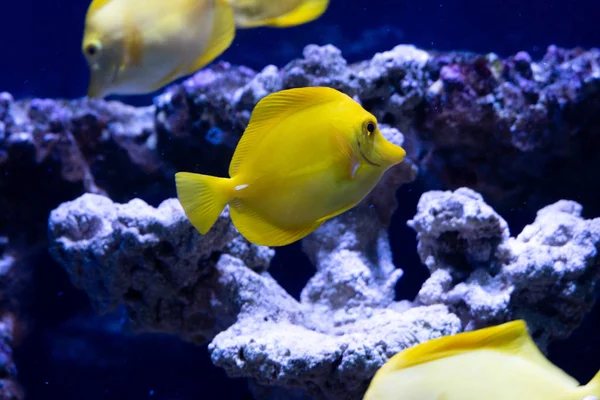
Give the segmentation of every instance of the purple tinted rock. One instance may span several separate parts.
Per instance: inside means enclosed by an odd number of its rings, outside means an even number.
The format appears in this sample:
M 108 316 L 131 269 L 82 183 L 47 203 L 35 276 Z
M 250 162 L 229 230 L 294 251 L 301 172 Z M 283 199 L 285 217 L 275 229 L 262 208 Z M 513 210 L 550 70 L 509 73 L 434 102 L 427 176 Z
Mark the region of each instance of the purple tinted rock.
M 7 238 L 0 237 L 0 399 L 15 400 L 25 399 L 23 390 L 18 381 L 18 373 L 13 354 L 13 348 L 17 343 L 18 337 L 25 334 L 24 324 L 20 319 L 21 315 L 20 304 L 21 297 L 19 291 L 23 284 L 29 284 L 30 280 L 27 275 L 28 271 L 19 263 L 15 254 L 10 250 Z
M 417 138 L 428 151 L 427 157 L 420 164 L 451 189 L 464 186 L 473 188 L 504 209 L 521 206 L 526 202 L 529 207 L 539 207 L 558 198 L 581 194 L 589 208 L 600 203 L 600 187 L 592 172 L 599 169 L 598 158 L 585 149 L 596 148 L 600 143 L 595 133 L 600 129 L 600 57 L 600 50 L 567 50 L 550 47 L 545 57 L 539 61 L 533 61 L 527 53 L 521 52 L 503 61 L 493 54 L 487 56 L 442 54 L 433 56 L 429 65 L 432 83 L 424 102 L 424 116 L 416 123 Z
M 310 45 L 305 47 L 303 54 L 303 59 L 293 61 L 283 68 L 284 73 L 283 84 L 284 88 L 290 88 L 310 86 L 326 86 L 335 88 L 342 91 L 347 87 L 346 83 L 349 72 L 346 60 L 343 57 L 340 50 L 331 45 L 322 46 Z
M 114 102 L 77 100 L 63 101 L 40 99 L 14 101 L 9 94 L 3 94 L 0 103 L 0 173 L 15 176 L 15 181 L 40 180 L 70 187 L 62 193 L 104 193 L 121 202 L 137 196 L 150 200 L 155 204 L 173 194 L 173 174 L 181 170 L 225 176 L 231 155 L 256 103 L 269 93 L 290 87 L 322 85 L 335 87 L 352 96 L 384 123 L 403 132 L 407 138 L 407 152 L 425 171 L 450 188 L 469 186 L 481 192 L 495 204 L 505 207 L 526 202 L 533 207 L 546 199 L 566 197 L 570 193 L 582 192 L 590 203 L 598 204 L 592 171 L 598 167 L 588 149 L 595 147 L 600 86 L 598 67 L 599 50 L 567 50 L 551 47 L 542 61 L 534 61 L 523 51 L 503 61 L 493 54 L 485 56 L 469 53 L 434 53 L 403 45 L 376 55 L 370 60 L 349 65 L 335 46 L 306 46 L 303 57 L 279 69 L 270 66 L 259 72 L 222 62 L 201 71 L 182 83 L 169 86 L 151 107 L 133 108 Z M 14 148 L 7 139 L 10 135 L 31 136 Z M 2 193 L 11 193 L 14 187 L 1 182 Z M 569 178 L 578 170 L 578 180 Z
M 233 99 L 238 109 L 245 110 L 250 110 L 263 98 L 270 94 L 278 91 L 283 88 L 282 75 L 278 68 L 272 65 L 266 67 L 259 73 L 247 84 L 235 92 Z

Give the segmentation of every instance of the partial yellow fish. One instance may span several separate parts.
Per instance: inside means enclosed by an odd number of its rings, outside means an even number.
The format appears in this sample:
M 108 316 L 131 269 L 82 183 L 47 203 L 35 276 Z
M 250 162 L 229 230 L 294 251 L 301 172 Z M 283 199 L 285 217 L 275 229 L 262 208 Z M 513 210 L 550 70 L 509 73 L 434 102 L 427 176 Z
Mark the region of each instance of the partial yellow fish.
M 308 23 L 320 17 L 326 10 L 329 4 L 329 0 L 279 0 L 275 1 L 271 0 L 228 0 L 235 10 L 236 17 L 236 25 L 242 28 L 246 28 L 263 26 L 278 27 L 288 27 Z
M 334 89 L 322 87 L 308 87 L 281 91 L 263 98 L 254 110 L 247 128 L 236 148 L 229 169 L 230 179 L 182 172 L 175 174 L 178 196 L 187 216 L 195 227 L 204 235 L 208 232 L 226 205 L 230 204 L 230 214 L 234 225 L 242 235 L 255 244 L 270 246 L 281 246 L 297 241 L 314 231 L 325 221 L 353 207 L 371 191 L 387 169 L 403 160 L 406 151 L 385 139 L 379 131 L 376 118 L 348 96 Z
M 223 0 L 93 0 L 87 12 L 82 48 L 91 71 L 88 97 L 102 97 L 112 94 L 142 94 L 152 92 L 181 77 L 191 74 L 212 61 L 230 46 L 235 34 L 235 23 L 233 9 Z
M 395 355 L 377 372 L 362 400 L 496 400 L 598 400 L 600 396 L 600 371 L 586 386 L 580 386 L 579 382 L 551 363 L 538 349 L 528 333 L 526 324 L 522 319 L 497 326 L 435 339 L 407 349 Z

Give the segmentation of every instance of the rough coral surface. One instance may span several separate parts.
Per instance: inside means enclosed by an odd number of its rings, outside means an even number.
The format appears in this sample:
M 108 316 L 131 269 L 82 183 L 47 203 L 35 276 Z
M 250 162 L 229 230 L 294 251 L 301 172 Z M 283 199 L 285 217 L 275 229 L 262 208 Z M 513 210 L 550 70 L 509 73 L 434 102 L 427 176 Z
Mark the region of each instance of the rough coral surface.
M 90 194 L 86 194 L 72 202 L 64 203 L 51 213 L 49 227 L 52 245 L 51 252 L 58 261 L 67 268 L 74 284 L 88 293 L 96 309 L 101 312 L 110 311 L 124 304 L 134 329 L 140 331 L 159 331 L 179 334 L 185 339 L 201 343 L 209 339 L 235 321 L 236 311 L 231 309 L 226 293 L 221 290 L 214 267 L 221 254 L 226 253 L 236 257 L 248 267 L 258 270 L 266 269 L 274 252 L 270 249 L 253 245 L 241 238 L 230 224 L 227 210 L 223 213 L 211 231 L 211 235 L 201 236 L 188 222 L 177 199 L 166 200 L 156 209 L 137 199 L 125 204 L 116 204 L 106 197 Z
M 416 129 L 421 147 L 428 154 L 419 164 L 450 189 L 466 186 L 478 191 L 491 201 L 505 210 L 526 205 L 534 210 L 546 204 L 578 194 L 587 207 L 596 214 L 600 211 L 600 190 L 596 174 L 600 166 L 593 150 L 599 143 L 597 133 L 600 127 L 600 49 L 578 49 L 568 50 L 550 46 L 542 60 L 533 60 L 525 51 L 503 60 L 493 54 L 432 54 L 429 64 L 431 83 L 423 100 L 422 117 L 418 119 Z
M 49 222 L 53 254 L 69 273 L 75 285 L 85 290 L 99 310 L 108 311 L 123 303 L 133 324 L 138 330 L 169 332 L 200 343 L 213 339 L 209 347 L 213 362 L 233 376 L 252 378 L 260 385 L 299 389 L 319 398 L 344 399 L 356 398 L 365 390 L 372 375 L 387 359 L 401 349 L 432 338 L 461 331 L 460 320 L 442 305 L 407 309 L 409 304 L 393 302 L 393 285 L 402 273 L 393 267 L 386 237 L 377 236 L 383 223 L 375 221 L 373 230 L 362 230 L 351 215 L 347 221 L 331 221 L 354 231 L 346 235 L 340 248 L 319 265 L 319 272 L 306 287 L 299 302 L 286 293 L 265 270 L 272 254 L 270 249 L 247 244 L 235 231 L 225 211 L 214 228 L 205 236 L 199 235 L 187 220 L 176 199 L 167 200 L 157 210 L 136 199 L 124 205 L 115 204 L 103 196 L 87 194 L 72 202 L 65 203 L 51 213 Z M 334 227 L 325 226 L 317 239 Z M 379 249 L 379 254 L 372 254 L 372 249 Z
M 13 352 L 13 348 L 16 334 L 20 322 L 15 312 L 17 312 L 15 303 L 18 299 L 12 296 L 14 290 L 10 290 L 10 286 L 16 284 L 15 271 L 17 264 L 15 257 L 8 253 L 6 247 L 9 242 L 0 236 L 0 399 L 13 400 L 20 400 L 24 398 L 24 394 L 22 389 L 17 380 L 17 369 L 14 361 Z
M 566 338 L 581 322 L 595 302 L 594 291 L 600 281 L 600 219 L 586 220 L 581 217 L 582 207 L 577 202 L 562 200 L 538 211 L 537 218 L 516 237 L 510 237 L 507 224 L 483 199 L 480 194 L 462 187 L 454 192 L 433 191 L 424 194 L 419 202 L 417 214 L 408 224 L 418 232 L 418 251 L 422 261 L 431 270 L 431 276 L 424 284 L 417 299 L 417 304 L 446 304 L 459 316 L 468 330 L 519 318 L 524 318 L 540 344 L 544 345 L 553 340 Z
M 303 240 L 303 248 L 318 270 L 301 293 L 300 302 L 289 295 L 265 270 L 272 254 L 268 249 L 249 245 L 235 231 L 224 211 L 215 228 L 203 237 L 195 232 L 176 200 L 167 200 L 156 210 L 138 200 L 120 206 L 101 196 L 88 194 L 53 211 L 49 220 L 53 253 L 74 280 L 104 312 L 124 303 L 132 321 L 138 329 L 175 333 L 199 343 L 210 340 L 209 349 L 214 364 L 225 369 L 230 376 L 251 378 L 262 398 L 278 397 L 267 388 L 280 387 L 318 399 L 360 399 L 375 371 L 396 352 L 429 339 L 518 318 L 526 318 L 542 347 L 553 339 L 566 337 L 590 308 L 599 276 L 598 247 L 600 243 L 600 220 L 582 220 L 580 204 L 564 200 L 539 211 L 537 220 L 515 238 L 510 238 L 506 222 L 474 191 L 465 188 L 452 192 L 425 192 L 411 225 L 418 233 L 420 256 L 432 273 L 414 303 L 394 300 L 394 285 L 403 273 L 392 264 L 385 221 L 367 199 L 352 210 L 333 219 Z

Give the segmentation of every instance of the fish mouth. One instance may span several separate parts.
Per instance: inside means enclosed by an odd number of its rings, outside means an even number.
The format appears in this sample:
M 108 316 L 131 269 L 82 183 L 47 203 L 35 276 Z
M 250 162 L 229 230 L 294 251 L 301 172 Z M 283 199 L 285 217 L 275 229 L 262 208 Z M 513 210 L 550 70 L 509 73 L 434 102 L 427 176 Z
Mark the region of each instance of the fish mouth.
M 367 163 L 373 166 L 381 167 L 381 165 L 374 162 L 367 157 L 364 153 L 361 148 L 361 145 L 359 140 L 356 140 L 356 141 L 360 155 L 367 161 Z
M 95 73 L 92 70 L 90 85 L 88 89 L 88 98 L 102 98 L 106 97 L 107 93 L 111 87 L 113 87 L 118 78 L 119 74 L 119 68 L 114 68 L 112 72 L 108 77 L 108 79 L 101 80 L 98 76 L 94 77 Z
M 119 73 L 119 68 L 114 68 L 114 73 L 113 71 L 112 77 L 110 81 L 110 85 L 115 85 L 113 84 L 117 81 Z

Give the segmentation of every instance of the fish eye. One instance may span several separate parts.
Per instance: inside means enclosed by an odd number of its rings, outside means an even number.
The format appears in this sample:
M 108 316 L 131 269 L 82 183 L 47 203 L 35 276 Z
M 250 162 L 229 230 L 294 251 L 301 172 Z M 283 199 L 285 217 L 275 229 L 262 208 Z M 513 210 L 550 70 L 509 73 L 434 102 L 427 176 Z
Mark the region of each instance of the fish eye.
M 375 124 L 373 122 L 369 121 L 366 125 L 366 130 L 368 135 L 372 134 L 375 130 Z
M 93 57 L 97 56 L 100 51 L 100 44 L 96 42 L 91 42 L 86 45 L 84 49 L 85 52 L 87 56 Z

